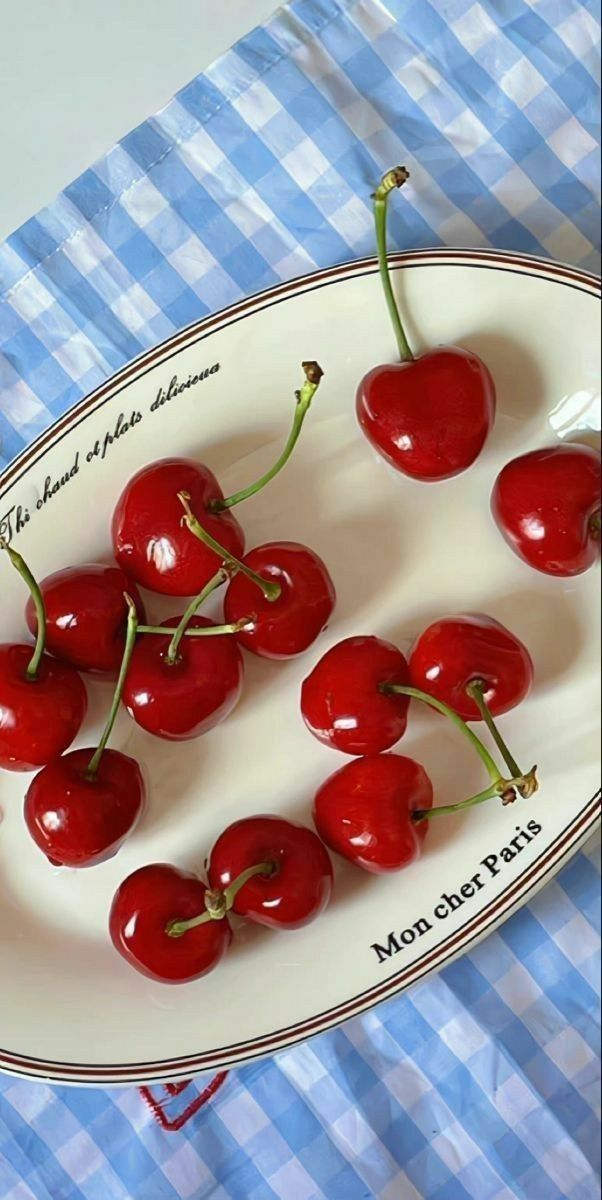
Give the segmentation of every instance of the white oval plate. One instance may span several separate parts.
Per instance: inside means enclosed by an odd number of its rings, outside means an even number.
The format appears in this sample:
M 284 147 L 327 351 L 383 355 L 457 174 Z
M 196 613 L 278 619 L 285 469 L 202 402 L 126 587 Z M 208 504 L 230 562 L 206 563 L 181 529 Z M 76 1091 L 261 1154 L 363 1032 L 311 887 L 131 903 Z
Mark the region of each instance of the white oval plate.
M 340 599 L 330 627 L 305 657 L 282 666 L 247 657 L 244 699 L 226 723 L 200 740 L 178 746 L 151 739 L 121 715 L 114 742 L 142 761 L 151 787 L 148 808 L 140 827 L 111 862 L 86 872 L 51 868 L 27 835 L 21 814 L 27 777 L 4 773 L 0 779 L 0 954 L 0 1068 L 23 1075 L 102 1085 L 165 1080 L 248 1061 L 318 1033 L 394 994 L 471 946 L 542 886 L 593 830 L 598 812 L 597 569 L 567 582 L 546 577 L 521 564 L 504 544 L 489 515 L 490 486 L 503 463 L 520 452 L 596 426 L 599 351 L 598 282 L 580 271 L 498 252 L 436 250 L 395 257 L 396 283 L 415 349 L 443 342 L 460 343 L 480 353 L 493 371 L 500 399 L 495 429 L 476 467 L 450 482 L 426 485 L 406 480 L 378 460 L 355 426 L 354 393 L 365 370 L 396 357 L 373 260 L 343 265 L 271 290 L 200 322 L 136 360 L 42 435 L 0 478 L 0 523 L 40 576 L 67 564 L 108 557 L 110 512 L 127 478 L 143 464 L 167 454 L 198 455 L 214 469 L 227 492 L 246 484 L 271 464 L 288 429 L 302 359 L 318 358 L 326 373 L 293 461 L 273 485 L 238 510 L 251 545 L 280 537 L 309 543 L 325 558 Z M 172 987 L 147 981 L 118 957 L 107 937 L 107 915 L 115 887 L 135 868 L 151 861 L 169 861 L 199 870 L 216 836 L 232 820 L 259 812 L 278 812 L 310 824 L 312 796 L 322 780 L 346 760 L 310 737 L 299 715 L 299 684 L 326 647 L 353 633 L 378 633 L 403 645 L 439 615 L 482 610 L 503 621 L 529 646 L 538 675 L 531 699 L 502 721 L 519 763 L 540 766 L 541 792 L 507 809 L 492 802 L 460 818 L 441 819 L 432 826 L 422 860 L 398 875 L 377 879 L 338 860 L 334 901 L 319 921 L 301 931 L 277 934 L 240 921 L 231 954 L 215 973 L 189 986 Z M 432 713 L 412 710 L 409 729 L 398 749 L 426 765 L 440 804 L 459 800 L 484 785 L 480 765 L 455 731 Z M 2 639 L 23 638 L 23 585 L 5 562 L 1 562 Z M 90 685 L 92 712 L 79 744 L 91 744 L 108 698 L 107 685 Z M 179 385 L 213 367 L 213 373 L 152 409 L 175 375 Z M 184 603 L 149 600 L 154 617 L 181 611 Z

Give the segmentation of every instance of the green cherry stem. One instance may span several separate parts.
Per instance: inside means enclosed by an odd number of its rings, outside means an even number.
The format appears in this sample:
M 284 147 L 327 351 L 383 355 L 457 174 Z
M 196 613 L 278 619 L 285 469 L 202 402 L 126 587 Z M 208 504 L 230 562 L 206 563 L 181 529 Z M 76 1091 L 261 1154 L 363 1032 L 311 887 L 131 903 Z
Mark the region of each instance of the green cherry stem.
M 482 680 L 474 680 L 466 689 L 467 694 L 475 703 L 483 720 L 493 739 L 508 769 L 514 777 L 520 777 L 522 773 L 499 731 L 484 696 L 485 686 Z
M 204 897 L 205 911 L 197 916 L 188 920 L 178 921 L 170 921 L 166 927 L 167 935 L 174 938 L 181 937 L 190 930 L 210 921 L 223 919 L 233 906 L 237 894 L 248 881 L 255 876 L 260 875 L 268 877 L 273 873 L 275 868 L 272 862 L 266 861 L 255 865 L 245 870 L 224 890 L 207 888 Z
M 192 629 L 188 628 L 184 630 L 183 638 L 208 638 L 225 635 L 235 634 L 254 624 L 256 616 L 252 614 L 233 623 Z M 169 626 L 158 626 L 138 625 L 138 634 L 168 636 L 171 630 Z
M 102 756 L 112 731 L 120 704 L 124 686 L 138 632 L 138 619 L 136 607 L 130 596 L 126 592 L 124 596 L 128 607 L 128 613 L 125 645 L 118 678 L 108 718 L 98 746 L 88 766 L 85 776 L 87 780 L 93 782 L 96 778 Z
M 267 581 L 242 562 L 234 557 L 207 532 L 195 516 L 190 507 L 190 495 L 183 491 L 178 493 L 178 497 L 184 509 L 185 514 L 182 521 L 193 535 L 221 558 L 226 568 L 231 572 L 239 572 L 243 574 L 260 588 L 266 600 L 272 602 L 277 600 L 282 592 L 279 584 Z
M 26 669 L 26 678 L 30 681 L 35 681 L 44 651 L 46 636 L 46 615 L 44 603 L 40 588 L 22 556 L 7 543 L 5 539 L 0 538 L 0 549 L 7 553 L 12 564 L 26 584 L 30 592 L 35 609 L 37 622 L 37 632 L 36 641 L 32 657 Z
M 312 400 L 319 386 L 323 371 L 317 362 L 313 361 L 302 362 L 302 368 L 305 374 L 305 381 L 300 390 L 296 392 L 296 404 L 292 427 L 283 451 L 272 468 L 251 485 L 226 498 L 213 501 L 209 506 L 212 512 L 221 512 L 231 508 L 261 491 L 283 468 L 290 458 L 298 440 L 306 416 L 310 408 Z
M 418 689 L 408 686 L 389 683 L 380 684 L 380 690 L 386 694 L 401 694 L 417 699 L 446 716 L 457 726 L 476 751 L 487 771 L 493 785 L 497 785 L 501 782 L 505 782 L 492 756 L 480 739 L 460 716 L 450 706 L 430 695 Z M 517 775 L 522 774 L 518 770 Z
M 180 643 L 192 618 L 208 597 L 229 578 L 229 572 L 221 567 L 214 576 L 200 592 L 189 603 L 171 639 L 165 661 L 170 665 L 174 665 L 177 660 Z
M 385 173 L 373 196 L 377 251 L 381 280 L 390 317 L 398 346 L 401 362 L 412 361 L 414 358 L 402 324 L 392 287 L 387 254 L 387 212 L 389 195 L 393 189 L 402 187 L 409 177 L 409 173 L 405 167 L 397 166 Z
M 504 805 L 515 800 L 519 781 L 506 781 L 502 780 L 500 784 L 491 786 L 461 802 L 451 805 L 446 805 L 426 810 L 416 810 L 412 815 L 412 821 L 417 822 L 423 820 L 429 820 L 435 817 L 453 814 L 471 808 L 497 796 L 502 796 Z

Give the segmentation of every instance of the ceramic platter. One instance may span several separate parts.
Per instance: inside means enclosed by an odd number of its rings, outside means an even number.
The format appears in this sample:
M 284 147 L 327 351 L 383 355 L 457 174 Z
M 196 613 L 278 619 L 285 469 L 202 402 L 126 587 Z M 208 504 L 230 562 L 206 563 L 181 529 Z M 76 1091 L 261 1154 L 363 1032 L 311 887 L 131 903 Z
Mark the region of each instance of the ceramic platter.
M 292 463 L 271 487 L 238 509 L 250 546 L 279 537 L 308 543 L 327 561 L 339 599 L 330 627 L 304 658 L 281 665 L 247 657 L 244 696 L 231 718 L 202 739 L 178 745 L 152 739 L 121 714 L 112 743 L 142 761 L 149 783 L 149 803 L 141 824 L 112 862 L 82 872 L 51 867 L 27 835 L 21 808 L 28 777 L 3 773 L 0 779 L 0 1069 L 31 1077 L 98 1085 L 167 1080 L 250 1061 L 328 1029 L 406 988 L 468 949 L 532 896 L 591 834 L 598 820 L 598 569 L 564 582 L 535 573 L 510 553 L 490 518 L 489 496 L 496 473 L 514 455 L 565 437 L 591 441 L 599 427 L 599 285 L 595 278 L 567 267 L 495 252 L 435 250 L 394 257 L 395 285 L 415 349 L 448 341 L 476 350 L 492 369 L 498 389 L 497 424 L 476 466 L 450 482 L 426 485 L 404 479 L 379 460 L 356 428 L 353 395 L 364 371 L 396 356 L 374 260 L 345 264 L 270 290 L 192 326 L 139 358 L 57 422 L 0 477 L 0 523 L 40 577 L 65 565 L 110 558 L 109 524 L 114 503 L 131 473 L 167 454 L 197 456 L 209 464 L 228 493 L 256 478 L 272 463 L 288 430 L 302 359 L 319 359 L 326 373 Z M 107 914 L 116 887 L 135 867 L 158 860 L 200 870 L 216 836 L 233 820 L 260 812 L 276 812 L 311 825 L 311 802 L 318 785 L 346 760 L 308 735 L 299 713 L 300 682 L 329 645 L 355 633 L 376 633 L 406 647 L 435 617 L 481 610 L 502 621 L 528 645 L 535 661 L 536 683 L 530 699 L 501 722 L 520 763 L 539 763 L 541 786 L 536 797 L 504 808 L 493 801 L 461 816 L 433 822 L 422 861 L 391 877 L 373 877 L 338 860 L 333 904 L 317 922 L 298 932 L 276 933 L 239 922 L 232 951 L 216 972 L 191 985 L 172 987 L 144 979 L 119 958 L 107 936 Z M 484 787 L 481 765 L 452 726 L 416 705 L 399 751 L 419 759 L 433 780 L 437 803 L 452 803 Z M 23 639 L 23 584 L 5 562 L 1 564 L 1 640 Z M 93 683 L 82 744 L 90 745 L 106 711 L 110 687 Z M 156 619 L 182 611 L 183 603 L 146 597 Z M 153 409 L 159 394 L 211 369 L 209 375 Z M 481 886 L 464 888 L 477 874 Z

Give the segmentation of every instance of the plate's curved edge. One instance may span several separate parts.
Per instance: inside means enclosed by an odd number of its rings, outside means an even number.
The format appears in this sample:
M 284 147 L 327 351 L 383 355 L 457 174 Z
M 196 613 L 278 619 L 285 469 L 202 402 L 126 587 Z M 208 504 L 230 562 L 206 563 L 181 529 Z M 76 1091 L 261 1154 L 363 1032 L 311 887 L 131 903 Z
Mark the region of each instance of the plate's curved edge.
M 126 1067 L 84 1067 L 80 1064 L 54 1063 L 10 1055 L 0 1049 L 0 1070 L 17 1077 L 74 1086 L 115 1087 L 162 1083 L 213 1071 L 236 1068 L 283 1051 L 323 1033 L 369 1010 L 382 1001 L 391 999 L 448 965 L 492 933 L 545 886 L 595 834 L 601 823 L 601 795 L 599 790 L 557 839 L 555 844 L 542 852 L 528 871 L 511 885 L 494 901 L 431 952 L 382 985 L 383 994 L 374 996 L 375 988 L 310 1022 L 303 1022 L 249 1044 L 246 1052 L 241 1044 L 181 1059 L 150 1063 L 130 1064 Z M 494 914 L 490 921 L 486 919 L 493 908 Z M 448 953 L 446 948 L 451 942 L 453 946 Z
M 79 400 L 26 447 L 0 473 L 0 497 L 19 478 L 22 468 L 37 458 L 41 449 L 56 440 L 57 436 L 79 421 L 88 410 L 93 410 L 100 401 L 112 395 L 122 386 L 132 381 L 146 368 L 157 365 L 176 353 L 230 322 L 260 310 L 267 302 L 287 298 L 329 282 L 333 283 L 358 273 L 369 274 L 378 271 L 378 260 L 374 255 L 360 259 L 350 260 L 271 286 L 186 326 L 155 346 L 148 348 L 132 359 L 90 393 Z M 457 266 L 493 264 L 504 270 L 528 268 L 536 275 L 563 283 L 581 284 L 594 297 L 602 292 L 602 280 L 594 274 L 579 268 L 530 255 L 493 249 L 436 247 L 431 249 L 391 252 L 389 260 L 394 269 L 431 264 Z
M 540 890 L 593 834 L 600 824 L 599 792 L 581 811 L 552 847 L 548 846 L 530 868 L 494 902 L 423 959 L 416 960 L 406 970 L 326 1014 L 248 1043 L 172 1060 L 114 1066 L 51 1062 L 0 1050 L 0 1070 L 14 1076 L 68 1085 L 89 1086 L 128 1086 L 184 1078 L 197 1073 L 238 1066 L 278 1052 L 332 1028 L 403 991 L 472 948 Z M 346 262 L 277 284 L 192 323 L 161 343 L 141 353 L 77 403 L 25 448 L 0 474 L 0 496 L 20 477 L 21 469 L 37 458 L 41 450 L 98 404 L 151 365 L 159 363 L 233 320 L 255 313 L 274 300 L 288 298 L 323 284 L 378 271 L 378 260 L 373 256 Z M 390 260 L 395 269 L 436 263 L 453 266 L 486 265 L 506 270 L 520 269 L 565 284 L 570 280 L 594 297 L 600 294 L 601 280 L 591 272 L 526 254 L 487 249 L 437 247 L 432 249 L 391 253 Z M 499 911 L 488 921 L 492 905 Z M 457 943 L 447 952 L 448 941 Z

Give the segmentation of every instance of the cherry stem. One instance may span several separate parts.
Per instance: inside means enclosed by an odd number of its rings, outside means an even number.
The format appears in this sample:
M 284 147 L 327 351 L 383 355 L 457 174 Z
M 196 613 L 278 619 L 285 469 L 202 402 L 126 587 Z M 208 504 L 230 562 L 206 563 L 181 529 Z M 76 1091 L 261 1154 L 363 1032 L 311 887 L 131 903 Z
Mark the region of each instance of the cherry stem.
M 379 690 L 386 694 L 402 694 L 421 701 L 446 716 L 457 726 L 479 755 L 489 775 L 493 785 L 497 785 L 503 781 L 499 770 L 494 760 L 483 743 L 458 713 L 448 705 L 423 691 L 407 686 L 390 683 L 382 683 Z M 520 776 L 520 770 L 516 773 Z
M 112 731 L 120 704 L 124 686 L 138 632 L 138 617 L 135 604 L 128 594 L 123 593 L 128 607 L 128 613 L 125 645 L 118 678 L 108 718 L 101 739 L 85 773 L 85 778 L 92 783 L 96 778 L 102 756 Z
M 453 814 L 470 808 L 497 796 L 502 796 L 504 804 L 512 802 L 516 799 L 516 793 L 518 789 L 518 784 L 522 781 L 522 777 L 518 780 L 503 780 L 497 784 L 493 784 L 486 789 L 456 804 L 441 806 L 426 810 L 416 810 L 412 815 L 412 821 L 417 822 L 425 819 L 430 821 L 433 817 Z
M 595 538 L 600 539 L 602 527 L 602 515 L 600 511 L 598 511 L 591 516 L 589 523 L 589 528 L 591 535 Z
M 256 619 L 254 613 L 233 623 L 192 629 L 188 628 L 184 631 L 184 638 L 203 638 L 235 634 L 253 625 Z M 138 634 L 168 636 L 172 630 L 167 626 L 158 626 L 138 625 Z
M 277 600 L 282 592 L 279 584 L 267 581 L 242 562 L 234 557 L 205 530 L 190 508 L 190 495 L 185 492 L 179 492 L 178 497 L 185 511 L 185 516 L 181 519 L 190 532 L 221 558 L 226 567 L 233 573 L 239 572 L 243 574 L 261 590 L 266 600 L 272 602 Z
M 5 539 L 0 538 L 0 549 L 7 553 L 12 564 L 26 584 L 30 592 L 35 609 L 37 622 L 37 630 L 36 641 L 32 657 L 26 669 L 26 678 L 30 681 L 35 681 L 44 651 L 46 638 L 46 616 L 45 607 L 40 587 L 22 556 L 7 543 Z
M 409 178 L 409 173 L 405 167 L 397 166 L 385 173 L 373 196 L 377 251 L 381 281 L 402 362 L 413 361 L 414 358 L 402 324 L 392 286 L 387 255 L 387 211 L 390 192 L 395 188 L 401 188 Z
M 475 680 L 467 686 L 466 691 L 469 697 L 474 701 L 485 724 L 499 750 L 505 764 L 513 777 L 522 776 L 521 770 L 500 733 L 485 699 L 484 693 L 486 686 L 482 680 Z
M 306 361 L 301 364 L 306 377 L 305 382 L 300 390 L 296 392 L 296 404 L 292 427 L 283 451 L 272 468 L 251 485 L 226 498 L 213 500 L 209 506 L 211 511 L 218 513 L 231 508 L 261 491 L 283 468 L 290 458 L 298 440 L 306 416 L 310 408 L 313 397 L 318 389 L 324 371 L 316 361 Z
M 170 937 L 177 938 L 183 936 L 186 932 L 212 920 L 218 920 L 223 919 L 233 906 L 237 894 L 252 877 L 259 875 L 268 877 L 274 873 L 276 865 L 272 862 L 265 861 L 248 868 L 244 871 L 228 886 L 224 890 L 207 888 L 204 897 L 205 911 L 196 917 L 181 921 L 176 920 L 170 921 L 166 927 L 166 932 Z
M 221 567 L 214 576 L 200 592 L 189 603 L 171 639 L 165 661 L 170 665 L 175 665 L 181 640 L 192 618 L 207 598 L 222 584 L 228 580 L 230 574 Z

